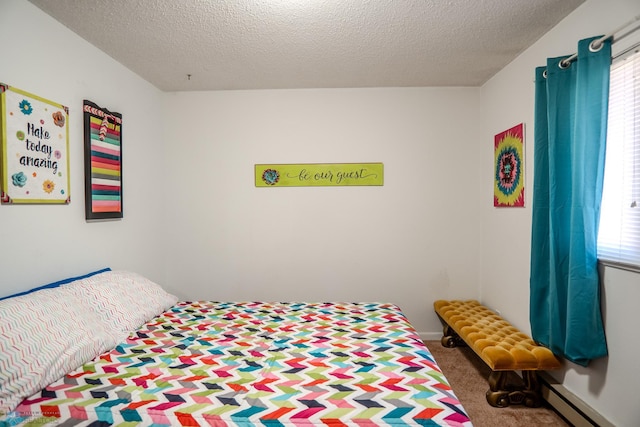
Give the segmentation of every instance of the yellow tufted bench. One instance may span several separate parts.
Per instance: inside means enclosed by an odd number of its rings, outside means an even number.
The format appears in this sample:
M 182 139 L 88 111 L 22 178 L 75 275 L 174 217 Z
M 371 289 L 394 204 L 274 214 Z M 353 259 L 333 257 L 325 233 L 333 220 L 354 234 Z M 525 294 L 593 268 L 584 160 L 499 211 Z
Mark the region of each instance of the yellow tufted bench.
M 486 394 L 487 401 L 494 407 L 505 407 L 511 404 L 524 404 L 530 407 L 540 406 L 542 402 L 539 383 L 536 370 L 550 370 L 560 368 L 561 364 L 554 354 L 546 347 L 539 345 L 500 316 L 474 300 L 463 301 L 455 300 L 450 301 L 440 300 L 434 302 L 434 308 L 444 325 L 442 343 L 446 347 L 453 347 L 467 344 L 492 370 L 489 380 L 490 387 Z M 524 384 L 518 387 L 507 383 L 507 372 L 521 370 Z

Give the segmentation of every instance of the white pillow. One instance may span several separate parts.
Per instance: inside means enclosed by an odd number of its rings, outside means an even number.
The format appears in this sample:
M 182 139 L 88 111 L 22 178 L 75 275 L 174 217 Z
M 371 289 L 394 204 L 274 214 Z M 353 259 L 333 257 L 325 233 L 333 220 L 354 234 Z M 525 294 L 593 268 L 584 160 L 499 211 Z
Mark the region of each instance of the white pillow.
M 25 398 L 31 395 L 106 351 L 115 347 L 120 341 L 117 335 L 107 329 L 101 319 L 69 289 L 63 286 L 50 289 L 45 289 L 25 295 L 11 298 L 0 301 L 0 414 L 5 414 L 11 411 Z
M 160 286 L 148 279 L 138 274 L 126 271 L 107 271 L 62 286 L 68 288 L 83 300 L 85 304 L 93 308 L 109 329 L 116 333 L 120 333 L 123 339 L 144 324 L 165 311 L 178 301 L 177 297 L 166 292 Z

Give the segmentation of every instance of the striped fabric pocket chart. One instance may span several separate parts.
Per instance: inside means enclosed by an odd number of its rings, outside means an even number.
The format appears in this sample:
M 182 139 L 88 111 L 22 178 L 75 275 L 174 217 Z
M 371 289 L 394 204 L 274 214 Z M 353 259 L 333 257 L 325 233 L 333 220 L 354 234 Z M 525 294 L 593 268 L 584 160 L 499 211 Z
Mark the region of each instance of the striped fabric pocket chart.
M 85 211 L 87 220 L 118 218 L 123 218 L 122 179 L 122 115 L 116 112 L 112 112 L 88 100 L 84 100 L 83 106 L 84 120 L 85 164 Z

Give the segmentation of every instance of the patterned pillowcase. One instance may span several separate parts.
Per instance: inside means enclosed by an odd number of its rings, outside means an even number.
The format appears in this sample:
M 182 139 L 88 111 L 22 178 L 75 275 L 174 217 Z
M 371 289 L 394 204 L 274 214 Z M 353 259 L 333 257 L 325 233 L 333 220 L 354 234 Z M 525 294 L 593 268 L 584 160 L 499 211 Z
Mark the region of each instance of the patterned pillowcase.
M 31 395 L 118 344 L 119 337 L 107 329 L 101 319 L 69 289 L 63 286 L 57 288 L 45 289 L 25 295 L 0 301 L 0 415 L 10 412 L 25 398 Z
M 166 292 L 160 286 L 148 279 L 138 274 L 125 271 L 108 271 L 65 285 L 73 291 L 88 306 L 92 307 L 108 328 L 115 333 L 119 333 L 123 340 L 131 333 L 147 322 L 165 311 L 178 301 L 177 297 Z

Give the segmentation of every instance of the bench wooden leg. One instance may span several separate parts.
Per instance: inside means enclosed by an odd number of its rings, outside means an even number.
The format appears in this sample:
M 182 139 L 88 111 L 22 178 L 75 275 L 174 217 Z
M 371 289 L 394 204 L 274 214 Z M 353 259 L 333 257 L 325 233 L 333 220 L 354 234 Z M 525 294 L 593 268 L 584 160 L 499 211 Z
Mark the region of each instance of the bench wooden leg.
M 507 407 L 512 404 L 523 404 L 528 407 L 538 407 L 542 404 L 541 389 L 536 371 L 528 370 L 523 372 L 523 384 L 519 385 L 507 384 L 507 378 L 509 371 L 492 371 L 489 378 L 489 389 L 486 394 L 487 401 L 491 406 L 498 407 Z
M 448 348 L 452 348 L 458 346 L 466 346 L 466 343 L 464 341 L 449 325 L 445 323 L 443 327 L 443 336 L 441 340 L 441 345 Z

